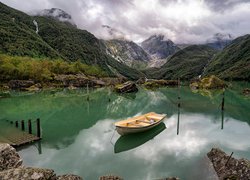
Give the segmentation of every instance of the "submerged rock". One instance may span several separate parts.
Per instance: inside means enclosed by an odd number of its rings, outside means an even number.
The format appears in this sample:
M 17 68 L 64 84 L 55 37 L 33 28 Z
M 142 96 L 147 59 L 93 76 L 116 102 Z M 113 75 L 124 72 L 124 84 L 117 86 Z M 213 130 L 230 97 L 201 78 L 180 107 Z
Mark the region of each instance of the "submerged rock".
M 144 84 L 145 87 L 149 89 L 152 88 L 157 88 L 167 86 L 178 86 L 178 80 L 147 80 Z
M 71 174 L 67 174 L 65 175 L 61 175 L 56 177 L 56 180 L 81 180 L 83 179 L 79 176 Z
M 34 168 L 28 167 L 20 167 L 22 168 L 17 168 L 13 169 L 5 170 L 1 172 L 0 173 L 0 179 L 2 180 L 19 179 L 39 180 L 56 180 L 56 176 L 53 170 L 49 169 Z
M 138 90 L 138 88 L 137 88 L 135 83 L 131 81 L 127 81 L 129 82 L 124 82 L 126 83 L 116 85 L 114 90 L 119 93 L 124 93 L 137 92 Z
M 124 179 L 118 176 L 112 175 L 104 175 L 106 176 L 102 176 L 98 179 L 101 180 L 122 180 Z
M 13 168 L 17 168 L 21 166 L 22 164 L 22 160 L 19 155 L 13 147 L 8 144 L 4 143 L 0 143 L 0 171 L 7 170 Z
M 193 89 L 221 89 L 226 87 L 227 86 L 225 82 L 217 77 L 213 75 L 210 76 L 197 81 L 190 84 L 190 88 Z
M 213 164 L 213 166 L 220 180 L 224 180 L 229 179 L 229 180 L 233 179 L 238 180 L 249 180 L 250 178 L 250 161 L 246 159 L 236 159 L 232 157 L 229 160 L 229 157 L 231 157 L 221 150 L 216 148 L 213 148 L 207 155 L 210 160 Z

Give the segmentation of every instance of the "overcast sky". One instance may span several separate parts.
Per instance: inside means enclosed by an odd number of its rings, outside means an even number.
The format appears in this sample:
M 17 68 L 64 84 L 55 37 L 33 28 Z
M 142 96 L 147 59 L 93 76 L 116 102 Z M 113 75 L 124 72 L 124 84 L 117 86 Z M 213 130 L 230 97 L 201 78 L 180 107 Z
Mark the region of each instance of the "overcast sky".
M 40 10 L 54 7 L 62 9 L 71 14 L 73 19 L 79 28 L 88 30 L 99 38 L 111 38 L 107 32 L 108 28 L 102 27 L 102 25 L 107 25 L 113 28 L 113 31 L 116 37 L 125 36 L 126 39 L 139 42 L 153 34 L 164 34 L 167 38 L 172 40 L 176 43 L 201 43 L 212 37 L 216 33 L 230 33 L 235 37 L 249 33 L 250 29 L 250 0 L 0 0 L 2 2 L 12 7 L 28 13 L 33 13 Z

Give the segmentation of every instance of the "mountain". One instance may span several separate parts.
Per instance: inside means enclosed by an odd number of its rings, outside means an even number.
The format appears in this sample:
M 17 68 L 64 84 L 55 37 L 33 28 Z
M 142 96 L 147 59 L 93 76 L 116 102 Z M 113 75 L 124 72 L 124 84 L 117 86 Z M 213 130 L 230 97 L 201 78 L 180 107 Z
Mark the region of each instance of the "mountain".
M 226 47 L 213 58 L 209 63 L 204 73 L 207 75 L 214 74 L 221 78 L 228 79 L 234 79 L 249 80 L 250 78 L 250 35 L 246 35 L 244 36 L 238 37 L 237 39 L 233 40 L 231 44 Z
M 232 42 L 233 38 L 234 37 L 230 34 L 226 34 L 216 33 L 212 38 L 208 39 L 206 45 L 207 45 L 216 49 L 221 50 L 226 46 L 228 45 Z
M 0 26 L 0 53 L 6 53 L 14 55 L 26 56 L 39 57 L 43 57 L 58 58 L 62 56 L 40 37 L 35 31 L 36 28 L 33 22 L 34 19 L 26 14 L 11 8 L 7 6 L 0 2 L 0 19 L 1 17 Z
M 178 51 L 180 48 L 175 45 L 171 40 L 164 40 L 164 35 L 153 35 L 141 43 L 142 48 L 148 53 L 155 59 L 164 59 Z
M 45 9 L 38 13 L 37 15 L 40 16 L 44 16 L 51 17 L 63 22 L 67 22 L 74 26 L 76 26 L 76 25 L 73 20 L 70 14 L 69 14 L 61 9 L 57 8 L 52 8 L 50 9 Z
M 59 58 L 69 61 L 75 61 L 79 60 L 88 65 L 97 65 L 108 74 L 111 76 L 120 75 L 133 79 L 137 79 L 141 76 L 140 72 L 131 68 L 124 64 L 118 62 L 105 53 L 105 45 L 92 34 L 85 30 L 78 29 L 70 24 L 61 21 L 53 17 L 47 16 L 29 16 L 26 14 L 0 3 L 0 52 L 13 55 L 36 57 Z
M 138 45 L 132 41 L 122 40 L 116 39 L 112 39 L 114 40 L 108 40 L 104 41 L 105 44 L 107 48 L 106 50 L 108 54 L 109 54 L 118 61 L 126 64 L 129 66 L 137 68 L 144 67 L 148 65 L 146 64 L 150 61 L 151 57 Z
M 202 73 L 205 66 L 208 62 L 214 55 L 217 51 L 214 49 L 210 47 L 202 45 L 192 45 L 180 50 L 170 57 L 169 59 L 162 67 L 158 68 L 151 68 L 144 71 L 148 78 L 162 79 L 175 79 L 179 78 L 184 79 L 191 79 L 198 76 Z

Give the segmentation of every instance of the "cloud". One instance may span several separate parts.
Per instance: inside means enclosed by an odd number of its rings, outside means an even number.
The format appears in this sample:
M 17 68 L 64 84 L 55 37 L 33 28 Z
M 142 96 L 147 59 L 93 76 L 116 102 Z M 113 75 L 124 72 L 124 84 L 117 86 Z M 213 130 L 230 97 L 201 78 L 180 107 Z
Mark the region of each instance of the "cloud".
M 229 33 L 236 37 L 242 35 L 249 33 L 250 25 L 248 18 L 250 15 L 250 4 L 249 0 L 162 0 L 130 0 L 126 1 L 118 0 L 74 0 L 70 1 L 56 0 L 39 0 L 35 1 L 29 0 L 24 1 L 14 0 L 10 1 L 6 0 L 2 0 L 3 3 L 28 13 L 52 7 L 60 8 L 71 14 L 74 20 L 79 28 L 88 30 L 99 38 L 114 38 L 109 32 L 110 28 L 103 28 L 103 25 L 107 25 L 124 35 L 124 37 L 135 42 L 139 42 L 147 38 L 153 34 L 164 34 L 167 38 L 172 40 L 177 43 L 200 43 L 204 42 L 216 33 Z

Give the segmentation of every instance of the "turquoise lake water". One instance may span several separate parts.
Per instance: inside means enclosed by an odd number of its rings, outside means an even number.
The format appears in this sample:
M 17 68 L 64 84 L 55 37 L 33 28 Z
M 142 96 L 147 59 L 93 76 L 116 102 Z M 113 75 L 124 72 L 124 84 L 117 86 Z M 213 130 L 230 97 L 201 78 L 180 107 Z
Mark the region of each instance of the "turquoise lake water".
M 163 88 L 153 91 L 140 88 L 139 92 L 126 95 L 121 95 L 114 93 L 109 88 L 92 89 L 89 94 L 90 101 L 87 101 L 87 89 L 43 91 L 38 93 L 20 92 L 12 92 L 5 97 L 0 99 L 0 121 L 11 120 L 24 120 L 40 118 L 43 138 L 40 144 L 36 143 L 18 149 L 25 165 L 54 169 L 57 174 L 73 173 L 81 176 L 85 179 L 98 179 L 100 175 L 114 174 L 130 180 L 149 179 L 158 179 L 171 176 L 177 176 L 183 179 L 213 179 L 214 174 L 209 167 L 206 153 L 213 147 L 219 147 L 229 154 L 233 151 L 236 158 L 250 158 L 250 98 L 243 96 L 241 92 L 244 87 L 249 87 L 249 83 L 234 83 L 232 88 L 225 91 L 225 112 L 221 111 L 220 105 L 222 101 L 223 91 L 192 92 L 189 87 L 181 87 L 180 94 L 180 108 L 178 108 L 178 88 Z M 120 137 L 118 133 L 114 132 L 114 122 L 152 111 L 159 113 L 166 113 L 168 117 L 164 123 L 152 130 L 142 134 Z

